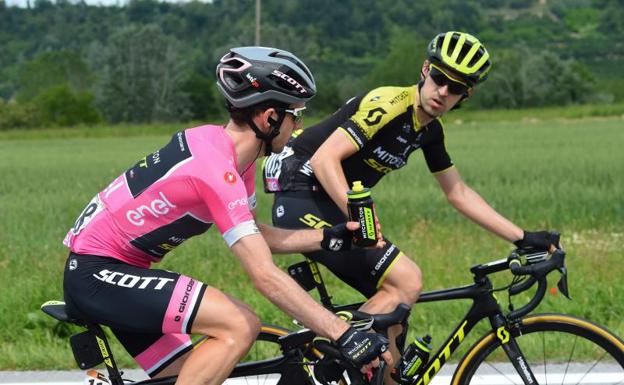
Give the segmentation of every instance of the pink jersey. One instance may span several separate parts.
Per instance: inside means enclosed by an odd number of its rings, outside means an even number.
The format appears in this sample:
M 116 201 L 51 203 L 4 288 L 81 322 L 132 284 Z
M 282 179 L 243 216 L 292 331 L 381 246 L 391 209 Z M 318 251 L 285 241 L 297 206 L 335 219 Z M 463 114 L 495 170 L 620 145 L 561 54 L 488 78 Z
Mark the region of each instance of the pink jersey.
M 113 257 L 138 267 L 149 267 L 151 262 L 158 262 L 168 252 L 190 237 L 204 233 L 214 222 L 229 246 L 245 236 L 259 232 L 251 212 L 255 208 L 256 200 L 254 184 L 255 164 L 241 175 L 237 172 L 237 160 L 232 140 L 221 126 L 206 125 L 177 132 L 165 147 L 143 158 L 92 199 L 67 234 L 63 243 L 76 253 Z

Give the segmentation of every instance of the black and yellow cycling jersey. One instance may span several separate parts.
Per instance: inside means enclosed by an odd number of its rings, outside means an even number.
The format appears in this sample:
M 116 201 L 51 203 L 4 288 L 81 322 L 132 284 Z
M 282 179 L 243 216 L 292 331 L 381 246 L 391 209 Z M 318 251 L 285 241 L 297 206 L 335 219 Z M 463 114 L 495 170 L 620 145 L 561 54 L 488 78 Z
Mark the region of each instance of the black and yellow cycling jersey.
M 443 171 L 454 166 L 445 148 L 443 126 L 439 119 L 435 119 L 426 125 L 421 127 L 416 117 L 414 107 L 417 90 L 416 86 L 410 87 L 381 87 L 350 100 L 332 115 L 323 121 L 304 130 L 292 138 L 281 154 L 274 154 L 267 158 L 264 165 L 265 192 L 312 190 L 321 190 L 320 185 L 314 176 L 309 160 L 322 143 L 336 130 L 340 130 L 351 140 L 358 150 L 355 154 L 343 160 L 342 165 L 349 186 L 356 180 L 361 180 L 364 186 L 372 187 L 387 173 L 405 166 L 410 154 L 417 149 L 421 148 L 430 171 L 434 173 Z

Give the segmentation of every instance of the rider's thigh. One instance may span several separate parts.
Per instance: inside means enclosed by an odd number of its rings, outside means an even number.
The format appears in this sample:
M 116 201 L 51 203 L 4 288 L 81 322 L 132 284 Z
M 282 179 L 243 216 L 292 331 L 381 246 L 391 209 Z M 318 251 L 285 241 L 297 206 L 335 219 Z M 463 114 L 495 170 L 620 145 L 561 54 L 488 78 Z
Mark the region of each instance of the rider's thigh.
M 420 269 L 416 263 L 404 254 L 402 253 L 398 256 L 396 261 L 387 273 L 380 287 L 380 291 L 385 291 L 396 297 L 399 302 L 410 304 L 415 303 L 422 289 L 422 274 Z
M 209 342 L 210 344 L 219 343 L 227 345 L 227 351 L 237 357 L 241 356 L 248 350 L 260 331 L 260 321 L 250 306 L 212 287 L 206 287 L 191 328 L 192 334 L 200 334 L 210 337 L 202 342 L 198 344 Z M 186 361 L 194 351 L 190 351 L 177 359 L 160 372 L 154 377 L 164 377 L 178 374 Z
M 213 287 L 208 287 L 205 291 L 191 329 L 192 333 L 197 334 L 202 334 L 210 337 L 223 339 L 223 340 L 233 344 L 251 345 L 257 336 L 260 330 L 260 321 L 258 317 L 248 305 L 234 298 L 229 296 Z

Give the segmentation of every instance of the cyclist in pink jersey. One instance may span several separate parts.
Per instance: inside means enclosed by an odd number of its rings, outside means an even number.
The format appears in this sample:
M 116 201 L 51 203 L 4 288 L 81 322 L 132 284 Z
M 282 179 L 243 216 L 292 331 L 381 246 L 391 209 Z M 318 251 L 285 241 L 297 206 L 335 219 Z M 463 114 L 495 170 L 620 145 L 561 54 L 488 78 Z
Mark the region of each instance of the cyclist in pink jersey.
M 173 272 L 149 268 L 151 263 L 160 261 L 164 255 L 190 237 L 203 233 L 214 223 L 260 292 L 284 311 L 318 333 L 335 341 L 346 359 L 365 371 L 377 365 L 379 356 L 391 364 L 386 338 L 376 334 L 359 332 L 318 304 L 286 274 L 273 264 L 271 252 L 305 252 L 321 249 L 344 250 L 350 247 L 351 232 L 358 224 L 349 223 L 322 230 L 286 230 L 256 223 L 252 212 L 256 203 L 254 186 L 255 160 L 262 154 L 281 151 L 300 120 L 306 103 L 317 92 L 313 76 L 303 62 L 291 53 L 273 48 L 243 47 L 230 50 L 217 65 L 217 86 L 226 98 L 231 119 L 225 126 L 205 125 L 175 133 L 168 144 L 137 162 L 92 199 L 67 234 L 63 243 L 70 248 L 64 279 L 65 300 L 70 314 L 109 326 L 123 345 L 151 377 L 178 374 L 177 384 L 221 384 L 254 341 L 261 323 L 249 306 L 198 280 Z M 194 349 L 188 335 L 192 333 L 211 337 Z

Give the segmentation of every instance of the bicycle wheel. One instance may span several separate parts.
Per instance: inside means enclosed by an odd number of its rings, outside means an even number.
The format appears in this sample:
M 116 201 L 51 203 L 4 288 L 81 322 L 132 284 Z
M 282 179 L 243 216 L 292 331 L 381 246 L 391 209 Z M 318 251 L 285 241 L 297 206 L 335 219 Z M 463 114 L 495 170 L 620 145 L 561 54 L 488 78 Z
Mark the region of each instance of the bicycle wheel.
M 262 324 L 260 333 L 251 347 L 249 351 L 240 362 L 260 361 L 277 357 L 282 355 L 280 346 L 278 342 L 279 337 L 286 335 L 292 331 L 288 329 L 278 326 L 266 324 Z
M 281 366 L 276 363 L 271 364 L 283 357 L 280 345 L 278 339 L 282 336 L 289 334 L 291 331 L 285 328 L 273 325 L 263 324 L 260 332 L 251 348 L 236 367 L 230 376 L 224 383 L 224 385 L 280 385 L 284 384 L 284 376 L 288 379 L 298 379 L 302 385 L 306 384 L 305 380 L 306 376 L 302 368 L 298 370 Z
M 607 384 L 620 385 L 624 384 L 624 342 L 605 328 L 579 318 L 561 314 L 544 314 L 525 317 L 516 328 L 509 330 L 520 347 L 529 366 L 533 372 L 539 384 Z M 458 366 L 451 385 L 472 385 L 483 384 L 517 385 L 524 384 L 501 347 L 501 341 L 506 339 L 505 330 L 499 333 L 492 332 L 484 336 L 471 347 Z

